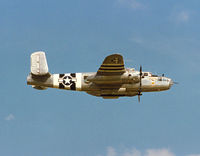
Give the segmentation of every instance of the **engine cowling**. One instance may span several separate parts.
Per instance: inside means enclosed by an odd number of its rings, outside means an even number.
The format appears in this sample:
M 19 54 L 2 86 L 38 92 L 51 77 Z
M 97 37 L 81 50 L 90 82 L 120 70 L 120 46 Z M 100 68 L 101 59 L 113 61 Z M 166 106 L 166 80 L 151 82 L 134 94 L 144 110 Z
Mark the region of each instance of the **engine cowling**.
M 39 86 L 32 85 L 33 88 L 39 90 L 43 90 L 47 89 L 47 87 Z
M 124 84 L 135 83 L 139 82 L 139 79 L 138 74 L 123 73 L 125 74 L 121 75 L 107 76 L 96 75 L 94 75 L 87 77 L 87 80 L 86 81 L 92 82 L 98 84 Z

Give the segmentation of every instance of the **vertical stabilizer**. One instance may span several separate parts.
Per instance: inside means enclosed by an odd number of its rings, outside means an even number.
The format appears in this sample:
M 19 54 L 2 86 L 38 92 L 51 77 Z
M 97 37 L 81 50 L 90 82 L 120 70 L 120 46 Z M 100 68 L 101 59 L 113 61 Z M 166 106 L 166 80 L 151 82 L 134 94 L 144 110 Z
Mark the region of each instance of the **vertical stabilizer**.
M 39 76 L 43 76 L 49 74 L 48 69 L 48 67 L 46 57 L 44 52 L 40 51 L 36 52 L 35 52 L 31 54 L 31 73 L 34 75 Z

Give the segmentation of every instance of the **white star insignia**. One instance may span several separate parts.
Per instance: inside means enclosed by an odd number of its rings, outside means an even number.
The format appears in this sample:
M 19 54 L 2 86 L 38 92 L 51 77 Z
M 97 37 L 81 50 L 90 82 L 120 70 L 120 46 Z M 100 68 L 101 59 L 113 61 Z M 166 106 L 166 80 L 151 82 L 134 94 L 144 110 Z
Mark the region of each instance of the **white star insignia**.
M 64 79 L 63 80 L 63 81 L 65 85 L 69 85 L 71 82 L 70 76 L 69 78 L 68 76 Z

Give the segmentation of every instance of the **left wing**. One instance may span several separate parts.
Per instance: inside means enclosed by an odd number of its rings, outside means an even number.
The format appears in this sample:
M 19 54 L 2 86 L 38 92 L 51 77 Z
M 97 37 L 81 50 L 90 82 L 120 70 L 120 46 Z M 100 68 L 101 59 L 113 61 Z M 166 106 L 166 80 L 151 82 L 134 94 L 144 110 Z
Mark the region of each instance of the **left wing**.
M 123 57 L 119 54 L 113 54 L 108 56 L 104 59 L 104 60 L 101 66 L 97 72 L 97 75 L 104 75 L 109 76 L 118 75 L 122 75 L 125 71 Z

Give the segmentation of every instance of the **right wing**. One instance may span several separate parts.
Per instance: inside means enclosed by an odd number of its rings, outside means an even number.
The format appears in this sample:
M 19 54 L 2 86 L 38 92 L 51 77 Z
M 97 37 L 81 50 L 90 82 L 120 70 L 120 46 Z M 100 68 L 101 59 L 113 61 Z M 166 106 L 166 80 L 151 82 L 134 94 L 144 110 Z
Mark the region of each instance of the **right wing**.
M 104 60 L 101 66 L 97 72 L 97 75 L 114 76 L 112 75 L 122 75 L 125 71 L 123 57 L 121 55 L 117 54 L 113 54 L 108 56 L 104 59 Z

